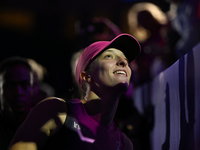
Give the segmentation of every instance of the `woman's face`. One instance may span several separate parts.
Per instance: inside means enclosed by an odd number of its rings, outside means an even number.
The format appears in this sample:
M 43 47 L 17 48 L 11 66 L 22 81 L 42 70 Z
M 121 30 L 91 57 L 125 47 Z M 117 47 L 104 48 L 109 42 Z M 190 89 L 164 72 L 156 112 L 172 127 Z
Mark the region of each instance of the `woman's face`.
M 105 87 L 103 88 L 110 87 L 121 86 L 127 90 L 129 85 L 131 74 L 131 70 L 128 64 L 128 61 L 123 52 L 115 48 L 109 48 L 99 55 L 91 64 L 91 68 L 89 72 L 92 82 L 93 83 L 99 87 Z

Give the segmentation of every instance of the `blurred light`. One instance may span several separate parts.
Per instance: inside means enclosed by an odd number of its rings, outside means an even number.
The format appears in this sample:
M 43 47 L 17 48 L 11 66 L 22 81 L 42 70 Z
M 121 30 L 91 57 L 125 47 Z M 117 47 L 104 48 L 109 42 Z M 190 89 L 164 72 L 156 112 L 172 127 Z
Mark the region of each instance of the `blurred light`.
M 150 35 L 150 33 L 145 29 L 138 24 L 137 16 L 139 12 L 143 11 L 147 11 L 161 24 L 166 24 L 167 22 L 167 18 L 165 13 L 157 6 L 152 3 L 146 2 L 139 2 L 141 3 L 134 4 L 130 9 L 127 16 L 128 18 L 128 20 L 129 32 L 139 40 L 139 42 L 142 42 L 146 40 Z
M 27 31 L 32 29 L 34 25 L 35 18 L 33 14 L 31 13 L 20 10 L 8 9 L 4 9 L 0 11 L 0 25 L 3 27 L 13 29 L 21 30 L 25 30 Z

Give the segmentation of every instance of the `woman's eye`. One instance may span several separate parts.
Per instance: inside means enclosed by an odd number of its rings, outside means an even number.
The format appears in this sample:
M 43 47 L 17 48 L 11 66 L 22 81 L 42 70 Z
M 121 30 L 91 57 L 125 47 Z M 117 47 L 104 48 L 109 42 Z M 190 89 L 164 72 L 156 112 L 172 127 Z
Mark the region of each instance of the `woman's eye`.
M 110 55 L 106 55 L 105 58 L 112 58 L 112 56 Z

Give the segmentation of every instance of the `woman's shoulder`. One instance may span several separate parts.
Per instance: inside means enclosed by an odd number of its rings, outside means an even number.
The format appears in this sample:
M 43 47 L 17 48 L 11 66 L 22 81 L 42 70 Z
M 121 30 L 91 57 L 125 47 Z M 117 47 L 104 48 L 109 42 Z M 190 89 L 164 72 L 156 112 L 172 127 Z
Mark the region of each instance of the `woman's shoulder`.
M 50 116 L 57 115 L 59 113 L 66 113 L 67 111 L 67 106 L 65 100 L 61 98 L 55 97 L 48 97 L 41 101 L 33 107 L 32 111 L 30 111 L 38 114 L 47 114 L 45 115 Z
M 39 104 L 45 102 L 51 102 L 49 101 L 53 102 L 51 101 L 58 102 L 64 102 L 65 104 L 65 100 L 61 98 L 55 97 L 48 97 L 44 99 L 37 104 Z
M 46 106 L 47 107 L 48 105 L 48 109 L 53 108 L 58 108 L 56 107 L 61 106 L 66 107 L 66 101 L 64 99 L 56 97 L 48 97 L 44 99 L 37 104 L 36 107 L 42 106 Z
M 65 100 L 60 98 L 54 97 L 48 97 L 37 104 L 31 111 L 28 116 L 29 121 L 30 120 L 34 120 L 36 117 L 34 116 L 37 116 L 37 120 L 41 121 L 40 122 L 38 126 L 42 126 L 40 129 L 46 133 L 49 134 L 49 133 L 53 134 L 59 130 L 64 123 L 66 119 L 67 115 L 67 106 Z M 58 122 L 59 119 L 59 124 Z M 50 131 L 52 132 L 49 132 Z
M 44 99 L 37 104 L 39 104 L 44 102 L 55 101 L 53 102 L 58 102 L 61 101 L 59 102 L 70 103 L 82 103 L 82 101 L 76 98 L 69 99 L 65 99 L 57 97 L 48 97 Z

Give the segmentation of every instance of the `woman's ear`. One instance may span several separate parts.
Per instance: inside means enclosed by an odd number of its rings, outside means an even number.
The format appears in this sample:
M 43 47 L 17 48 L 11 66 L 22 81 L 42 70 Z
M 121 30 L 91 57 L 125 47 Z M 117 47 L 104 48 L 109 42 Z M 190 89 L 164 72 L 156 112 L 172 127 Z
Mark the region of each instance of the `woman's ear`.
M 84 71 L 82 71 L 80 75 L 80 78 L 84 81 L 88 83 L 92 82 L 91 81 L 91 76 Z

